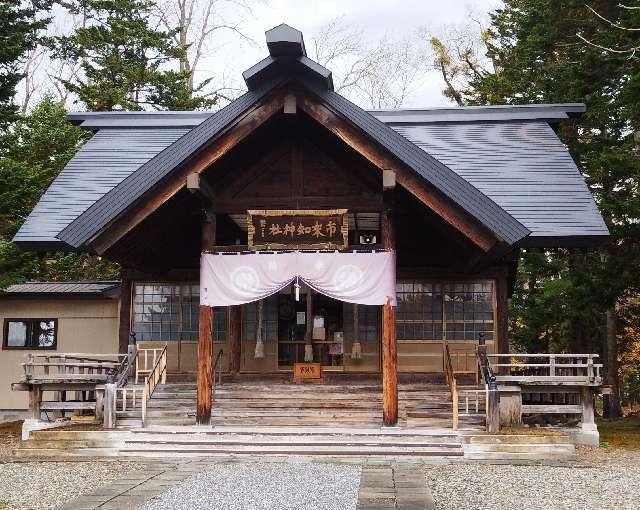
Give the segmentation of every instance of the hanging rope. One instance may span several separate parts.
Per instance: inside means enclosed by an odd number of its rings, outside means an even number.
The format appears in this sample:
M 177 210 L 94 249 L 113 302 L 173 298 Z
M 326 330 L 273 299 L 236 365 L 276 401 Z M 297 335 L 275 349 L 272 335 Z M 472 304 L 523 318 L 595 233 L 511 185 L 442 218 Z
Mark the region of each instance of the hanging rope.
M 264 348 L 264 344 L 262 336 L 263 316 L 264 300 L 258 300 L 257 309 L 257 319 L 256 340 L 256 344 L 254 354 L 254 359 L 263 359 L 265 356 Z
M 353 308 L 353 339 L 351 357 L 352 360 L 362 360 L 362 352 L 361 345 L 359 341 L 359 334 L 358 305 L 354 303 Z
M 305 343 L 304 362 L 313 362 L 313 356 L 312 333 L 313 322 L 312 313 L 313 309 L 312 300 L 312 289 L 307 287 L 306 302 L 306 322 L 305 339 Z

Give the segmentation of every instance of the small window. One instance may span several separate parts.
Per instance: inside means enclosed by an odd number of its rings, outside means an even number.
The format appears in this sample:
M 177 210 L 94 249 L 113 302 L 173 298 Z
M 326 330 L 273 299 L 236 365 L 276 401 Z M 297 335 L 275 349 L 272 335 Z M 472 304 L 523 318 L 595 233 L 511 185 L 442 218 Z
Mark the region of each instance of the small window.
M 55 349 L 57 341 L 57 319 L 5 319 L 4 328 L 4 336 L 3 349 Z

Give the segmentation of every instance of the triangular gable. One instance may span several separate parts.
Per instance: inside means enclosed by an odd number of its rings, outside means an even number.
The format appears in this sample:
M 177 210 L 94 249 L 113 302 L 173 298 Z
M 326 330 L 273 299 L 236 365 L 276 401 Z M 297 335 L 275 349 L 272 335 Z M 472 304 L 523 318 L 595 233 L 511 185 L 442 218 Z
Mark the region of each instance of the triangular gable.
M 245 73 L 245 79 L 249 88 L 248 92 L 211 116 L 142 166 L 96 202 L 70 224 L 58 235 L 59 239 L 76 248 L 86 244 L 146 193 L 199 152 L 221 138 L 252 110 L 264 104 L 275 89 L 286 82 L 297 81 L 317 95 L 321 103 L 338 114 L 415 173 L 415 181 L 428 185 L 488 231 L 497 242 L 512 245 L 528 235 L 529 230 L 476 188 L 453 171 L 368 113 L 333 91 L 329 72 L 299 52 L 294 43 L 282 54 L 269 57 Z M 457 219 L 449 220 L 455 227 Z M 271 114 L 277 113 L 272 104 Z M 263 114 L 262 123 L 269 117 Z

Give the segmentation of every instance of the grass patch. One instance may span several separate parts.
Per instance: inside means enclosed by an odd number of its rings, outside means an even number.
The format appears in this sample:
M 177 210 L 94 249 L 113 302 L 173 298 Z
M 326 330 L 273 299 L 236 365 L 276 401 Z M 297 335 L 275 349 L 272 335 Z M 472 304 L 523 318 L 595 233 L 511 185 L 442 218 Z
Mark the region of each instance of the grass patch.
M 600 438 L 601 446 L 606 447 L 611 447 L 628 449 L 633 450 L 640 450 L 640 418 L 637 416 L 615 419 L 599 419 L 597 422 Z
M 21 420 L 15 420 L 17 421 L 12 421 L 0 423 L 0 433 L 21 433 L 23 421 Z M 2 508 L 0 505 L 0 509 Z
M 560 436 L 567 435 L 559 431 L 553 430 L 542 427 L 523 427 L 511 428 L 503 427 L 495 434 L 500 435 L 515 435 L 538 436 Z

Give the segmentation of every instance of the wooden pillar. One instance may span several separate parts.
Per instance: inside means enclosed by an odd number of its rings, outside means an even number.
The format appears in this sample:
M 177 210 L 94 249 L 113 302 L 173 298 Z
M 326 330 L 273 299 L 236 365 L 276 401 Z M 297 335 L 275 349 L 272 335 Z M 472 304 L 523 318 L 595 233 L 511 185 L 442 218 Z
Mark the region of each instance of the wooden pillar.
M 42 390 L 40 385 L 32 385 L 29 394 L 29 405 L 31 417 L 36 420 L 40 420 L 41 416 Z
M 241 363 L 241 306 L 229 306 L 229 331 L 228 335 L 229 341 L 229 370 L 232 374 L 236 374 L 240 371 Z
M 509 353 L 508 324 L 508 288 L 507 277 L 506 272 L 495 279 L 496 285 L 495 291 L 496 297 L 496 333 L 497 337 L 496 342 L 496 353 L 505 354 Z M 509 373 L 509 367 L 500 367 L 498 373 L 503 375 Z M 502 362 L 506 364 L 510 363 L 510 358 L 505 358 Z
M 132 282 L 128 274 L 127 270 L 123 268 L 121 272 L 121 279 L 122 279 L 120 295 L 119 322 L 119 340 L 118 344 L 119 348 L 119 353 L 127 353 L 128 351 L 129 338 L 131 330 L 131 311 L 132 289 Z
M 196 419 L 197 424 L 206 425 L 210 423 L 212 403 L 212 365 L 213 343 L 212 338 L 213 308 L 208 306 L 200 305 L 199 310 L 199 334 L 197 368 L 197 396 Z M 216 225 L 214 213 L 206 210 L 202 225 L 202 251 L 211 250 L 215 245 Z
M 389 300 L 383 307 L 382 344 L 382 380 L 383 402 L 383 425 L 388 426 L 395 426 L 398 421 L 398 399 L 397 376 L 397 346 L 395 317 L 397 312 Z M 381 231 L 382 243 L 385 250 L 395 250 L 395 234 L 391 209 L 387 207 L 381 216 Z

